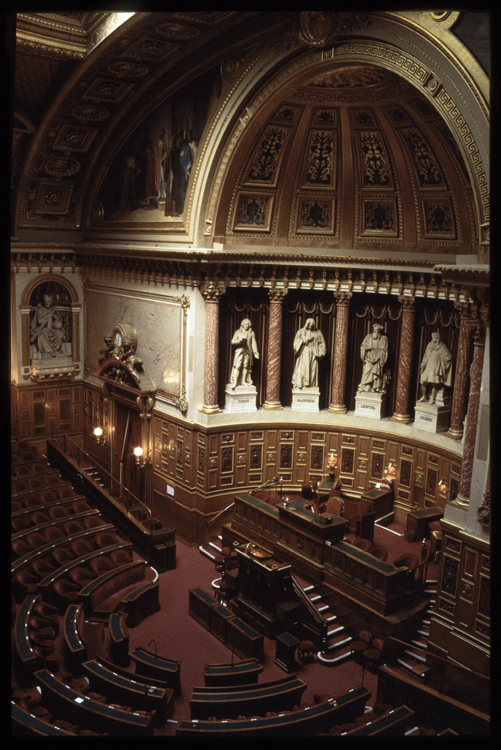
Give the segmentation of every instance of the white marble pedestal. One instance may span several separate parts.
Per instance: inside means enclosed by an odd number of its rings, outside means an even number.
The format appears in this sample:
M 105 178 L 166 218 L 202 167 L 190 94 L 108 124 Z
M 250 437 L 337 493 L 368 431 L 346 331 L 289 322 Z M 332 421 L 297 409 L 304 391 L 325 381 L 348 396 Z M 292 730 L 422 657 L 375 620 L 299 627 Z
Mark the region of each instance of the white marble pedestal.
M 423 402 L 418 401 L 415 406 L 415 410 L 414 425 L 424 430 L 435 433 L 443 432 L 448 429 L 450 418 L 450 409 L 448 405 L 443 403 L 439 403 L 431 404 L 427 401 Z
M 224 411 L 228 413 L 249 412 L 257 411 L 256 401 L 257 397 L 257 391 L 255 386 L 237 386 L 233 389 L 227 384 L 225 391 L 225 407 Z
M 358 392 L 355 397 L 356 408 L 355 406 L 354 416 L 357 416 L 381 420 L 382 417 L 386 394 L 373 392 Z
M 292 402 L 291 409 L 299 411 L 310 411 L 319 412 L 319 398 L 320 394 L 319 387 L 306 387 L 302 389 L 297 388 L 292 390 Z

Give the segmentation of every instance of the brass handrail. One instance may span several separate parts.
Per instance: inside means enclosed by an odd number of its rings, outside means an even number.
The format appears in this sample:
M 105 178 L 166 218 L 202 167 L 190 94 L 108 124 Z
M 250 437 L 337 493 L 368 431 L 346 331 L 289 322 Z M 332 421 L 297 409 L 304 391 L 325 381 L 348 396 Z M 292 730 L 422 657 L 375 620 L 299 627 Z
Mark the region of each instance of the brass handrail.
M 80 469 L 82 464 L 81 453 L 91 462 L 91 468 L 98 467 L 100 471 L 104 473 L 109 481 L 109 485 L 111 489 L 113 483 L 120 488 L 120 494 L 118 498 L 112 498 L 120 502 L 123 497 L 125 510 L 130 516 L 129 505 L 126 499 L 128 497 L 132 498 L 133 504 L 137 503 L 146 511 L 148 520 L 152 517 L 152 511 L 142 500 L 135 495 L 118 480 L 112 476 L 99 462 L 76 443 L 68 435 L 63 435 L 63 446 L 64 452 L 69 454 L 76 462 Z M 68 451 L 67 442 L 71 443 L 74 448 Z M 58 444 L 58 439 L 53 439 L 54 443 Z M 76 456 L 73 455 L 75 448 L 77 452 Z

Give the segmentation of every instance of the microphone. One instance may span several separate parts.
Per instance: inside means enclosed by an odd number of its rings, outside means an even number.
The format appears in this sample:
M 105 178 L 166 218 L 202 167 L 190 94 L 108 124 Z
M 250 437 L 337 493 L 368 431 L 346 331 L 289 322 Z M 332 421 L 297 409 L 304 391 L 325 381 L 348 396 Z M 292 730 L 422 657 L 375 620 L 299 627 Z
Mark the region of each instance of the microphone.
M 156 641 L 153 637 L 148 644 L 147 648 L 148 647 L 153 643 L 155 647 L 155 658 L 157 658 L 157 646 Z

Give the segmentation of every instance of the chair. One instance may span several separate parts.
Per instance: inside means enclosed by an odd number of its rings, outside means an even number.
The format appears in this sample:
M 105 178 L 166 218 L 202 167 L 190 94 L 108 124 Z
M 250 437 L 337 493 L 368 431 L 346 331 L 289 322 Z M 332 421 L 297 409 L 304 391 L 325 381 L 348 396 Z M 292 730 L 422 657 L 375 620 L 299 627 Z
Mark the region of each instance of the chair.
M 76 534 L 84 530 L 84 528 L 80 522 L 75 520 L 66 521 L 63 526 L 65 533 L 69 536 L 73 534 Z
M 431 531 L 440 531 L 442 530 L 442 526 L 439 520 L 436 520 L 429 523 L 428 524 L 428 529 Z
M 58 497 L 58 495 L 52 490 L 48 490 L 40 493 L 40 497 L 42 500 L 44 504 L 57 501 Z
M 83 518 L 83 524 L 84 528 L 89 529 L 98 527 L 103 525 L 103 521 L 100 516 L 92 515 L 87 517 Z
M 37 531 L 35 531 L 26 535 L 25 539 L 32 549 L 34 550 L 46 545 L 47 541 L 43 534 Z
M 110 533 L 101 533 L 96 536 L 97 547 L 102 548 L 110 546 L 116 544 L 121 540 L 115 535 Z
M 80 588 L 82 588 L 96 578 L 96 574 L 88 570 L 82 566 L 74 567 L 68 574 L 69 579 L 79 585 Z
M 13 532 L 15 533 L 26 530 L 32 526 L 31 522 L 29 518 L 22 517 L 16 518 L 15 517 L 11 519 L 11 527 Z
M 91 559 L 89 564 L 91 569 L 96 576 L 98 576 L 110 570 L 114 569 L 119 566 L 113 562 L 108 558 L 104 558 L 100 556 L 96 558 Z
M 370 548 L 369 553 L 377 558 L 383 562 L 387 560 L 388 555 L 388 551 L 384 548 L 380 546 L 376 545 L 374 545 Z
M 372 643 L 372 646 L 364 651 L 363 655 L 367 662 L 369 671 L 374 672 L 377 665 L 381 660 L 384 647 L 384 640 L 377 638 L 375 638 Z
M 80 589 L 80 586 L 73 582 L 62 579 L 60 580 L 56 580 L 53 585 L 51 591 L 55 602 L 57 602 L 60 609 L 62 611 L 67 608 L 68 604 L 74 603 L 78 601 Z
M 12 594 L 17 601 L 23 598 L 28 594 L 34 592 L 36 588 L 36 584 L 39 580 L 38 576 L 34 576 L 29 570 L 23 570 L 16 571 L 12 578 Z
M 19 500 L 12 500 L 11 503 L 11 511 L 12 513 L 21 512 L 25 509 L 25 507 L 22 501 L 22 499 L 17 499 Z
M 55 566 L 50 563 L 46 558 L 41 558 L 36 560 L 31 564 L 31 568 L 40 578 L 40 579 L 44 578 L 55 570 Z
M 56 520 L 63 518 L 65 518 L 70 515 L 70 511 L 64 507 L 59 505 L 48 508 L 48 513 L 51 519 Z
M 311 483 L 307 482 L 309 483 L 303 483 L 301 490 L 301 496 L 305 499 L 311 499 L 312 495 L 312 487 Z
M 43 601 L 36 602 L 33 608 L 33 612 L 39 615 L 43 618 L 49 621 L 57 632 L 59 627 L 59 614 L 57 608 L 47 602 L 42 600 Z
M 310 640 L 301 640 L 298 646 L 298 657 L 301 662 L 304 663 L 308 661 L 313 661 L 316 650 L 315 644 Z
M 20 558 L 33 552 L 33 548 L 21 539 L 17 539 L 11 542 L 11 549 L 14 559 Z
M 331 514 L 337 516 L 342 516 L 344 509 L 344 502 L 340 495 L 334 495 L 329 497 L 326 504 L 325 511 L 327 514 Z
M 350 645 L 352 654 L 356 656 L 363 653 L 370 645 L 372 641 L 372 634 L 368 631 L 363 630 L 359 631 L 357 639 L 352 641 Z
M 46 512 L 39 510 L 32 512 L 31 517 L 32 525 L 37 526 L 49 522 L 51 519 Z
M 52 557 L 60 567 L 68 563 L 74 561 L 75 557 L 73 553 L 69 547 L 56 548 L 52 550 Z
M 51 526 L 44 529 L 43 534 L 48 542 L 53 542 L 58 541 L 66 536 L 63 530 L 55 526 Z
M 419 564 L 419 559 L 415 554 L 411 553 L 406 553 L 397 558 L 393 563 L 394 567 L 407 567 L 412 574 Z
M 71 503 L 71 508 L 73 513 L 80 513 L 89 511 L 94 509 L 84 500 L 79 500 Z
M 127 564 L 133 560 L 132 552 L 122 549 L 118 549 L 120 550 L 115 550 L 110 553 L 110 559 L 114 564 L 118 566 L 118 565 Z
M 70 543 L 70 547 L 72 551 L 76 557 L 82 557 L 88 554 L 93 551 L 94 547 L 90 544 L 88 540 L 84 539 L 75 539 Z
M 49 640 L 53 641 L 56 636 L 56 632 L 51 626 L 49 622 L 40 617 L 36 616 L 31 616 L 29 619 L 29 623 L 30 633 L 32 632 L 40 634 L 43 637 Z
M 362 538 L 358 538 L 352 545 L 364 551 L 368 552 L 371 548 L 373 546 L 371 541 L 367 539 Z

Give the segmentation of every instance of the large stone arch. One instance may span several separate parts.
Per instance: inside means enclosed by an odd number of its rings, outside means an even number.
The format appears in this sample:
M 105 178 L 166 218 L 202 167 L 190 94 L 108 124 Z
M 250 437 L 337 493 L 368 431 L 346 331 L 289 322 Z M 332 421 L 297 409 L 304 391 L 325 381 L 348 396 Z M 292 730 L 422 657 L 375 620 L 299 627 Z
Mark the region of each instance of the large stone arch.
M 485 237 L 489 220 L 489 131 L 487 78 L 472 56 L 447 27 L 438 34 L 439 22 L 431 19 L 426 27 L 417 24 L 417 13 L 401 14 L 382 13 L 371 15 L 371 25 L 363 29 L 358 28 L 346 33 L 343 40 L 327 48 L 305 50 L 298 41 L 293 50 L 281 41 L 264 43 L 240 69 L 239 74 L 227 89 L 202 146 L 194 188 L 191 195 L 188 216 L 188 231 L 198 245 L 210 246 L 209 236 L 217 213 L 217 206 L 226 172 L 246 127 L 270 96 L 289 80 L 293 80 L 303 71 L 323 64 L 327 61 L 339 63 L 371 63 L 395 72 L 417 88 L 446 122 L 466 163 L 474 193 L 479 237 Z

